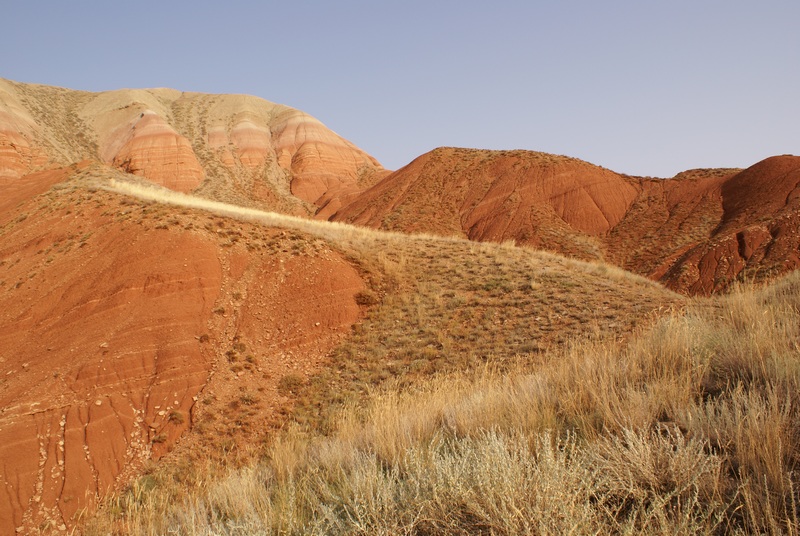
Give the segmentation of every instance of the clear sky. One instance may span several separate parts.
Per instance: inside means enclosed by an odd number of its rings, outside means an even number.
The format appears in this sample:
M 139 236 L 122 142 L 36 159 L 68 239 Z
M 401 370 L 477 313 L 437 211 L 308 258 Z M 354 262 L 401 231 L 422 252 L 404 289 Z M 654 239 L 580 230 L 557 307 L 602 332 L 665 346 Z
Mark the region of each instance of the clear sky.
M 71 1 L 3 0 L 0 9 L 1 78 L 95 91 L 123 88 L 162 87 L 213 93 L 247 93 L 307 111 L 394 170 L 437 146 L 538 150 L 577 157 L 622 173 L 667 177 L 685 169 L 699 167 L 746 167 L 772 154 L 800 154 L 800 0 L 766 0 L 494 1 L 302 1 Z

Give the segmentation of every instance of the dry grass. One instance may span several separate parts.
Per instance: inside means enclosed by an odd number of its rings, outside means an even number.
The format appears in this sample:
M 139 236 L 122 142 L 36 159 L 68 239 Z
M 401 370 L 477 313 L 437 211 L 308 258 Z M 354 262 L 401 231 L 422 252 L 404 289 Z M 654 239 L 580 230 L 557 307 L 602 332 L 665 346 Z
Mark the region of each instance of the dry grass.
M 302 422 L 329 431 L 328 423 L 338 404 L 362 401 L 364 394 L 383 382 L 394 381 L 401 390 L 435 374 L 473 369 L 490 360 L 505 368 L 516 361 L 537 362 L 543 354 L 574 339 L 589 336 L 616 338 L 626 336 L 639 322 L 645 322 L 659 309 L 680 302 L 679 298 L 645 280 L 597 265 L 567 260 L 561 257 L 508 246 L 469 243 L 462 240 L 404 239 L 377 244 L 379 272 L 384 274 L 385 289 L 382 300 L 370 310 L 349 339 L 332 353 L 332 365 L 315 377 L 299 399 L 295 417 Z
M 287 377 L 284 388 L 296 398 L 295 425 L 275 436 L 263 462 L 250 464 L 224 477 L 226 453 L 204 465 L 179 458 L 144 475 L 84 527 L 87 534 L 212 534 L 291 533 L 403 534 L 696 533 L 797 534 L 800 365 L 798 361 L 800 277 L 795 276 L 763 290 L 741 289 L 722 299 L 685 302 L 652 283 L 605 265 L 579 262 L 521 248 L 420 236 L 406 236 L 269 214 L 172 194 L 165 200 L 197 209 L 166 210 L 154 189 L 146 190 L 139 201 L 119 200 L 107 218 L 212 233 L 223 243 L 241 241 L 270 255 L 275 247 L 309 247 L 321 240 L 343 252 L 371 285 L 359 299 L 369 309 L 365 318 L 331 357 L 331 367 L 306 383 Z M 75 213 L 99 200 L 72 184 Z M 194 210 L 223 215 L 211 230 L 201 224 Z M 283 242 L 257 229 L 265 227 L 291 229 Z M 253 221 L 255 226 L 222 225 L 229 217 Z
M 123 514 L 116 521 L 124 532 L 202 534 L 709 534 L 798 534 L 798 463 L 800 459 L 800 362 L 797 345 L 800 338 L 800 276 L 796 275 L 762 290 L 739 289 L 722 299 L 696 301 L 684 311 L 671 313 L 627 342 L 600 339 L 578 343 L 562 351 L 553 350 L 515 368 L 486 366 L 475 372 L 440 375 L 411 387 L 381 389 L 371 394 L 368 405 L 352 405 L 341 411 L 327 437 L 292 427 L 275 439 L 264 462 L 237 471 L 166 507 L 162 489 L 138 496 L 135 488 L 115 504 Z

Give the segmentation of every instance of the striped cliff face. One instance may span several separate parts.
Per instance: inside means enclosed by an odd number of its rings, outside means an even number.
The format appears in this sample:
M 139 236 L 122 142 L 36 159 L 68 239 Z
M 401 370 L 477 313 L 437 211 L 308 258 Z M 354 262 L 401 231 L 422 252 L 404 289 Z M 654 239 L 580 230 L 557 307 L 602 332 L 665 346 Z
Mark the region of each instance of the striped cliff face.
M 301 215 L 313 215 L 321 205 L 370 185 L 372 178 L 384 171 L 377 161 L 309 115 L 295 109 L 246 95 L 215 95 L 182 92 L 169 89 L 123 90 L 93 93 L 0 80 L 0 178 L 18 178 L 28 173 L 90 159 L 145 178 L 157 184 L 182 192 L 198 191 L 207 197 Z

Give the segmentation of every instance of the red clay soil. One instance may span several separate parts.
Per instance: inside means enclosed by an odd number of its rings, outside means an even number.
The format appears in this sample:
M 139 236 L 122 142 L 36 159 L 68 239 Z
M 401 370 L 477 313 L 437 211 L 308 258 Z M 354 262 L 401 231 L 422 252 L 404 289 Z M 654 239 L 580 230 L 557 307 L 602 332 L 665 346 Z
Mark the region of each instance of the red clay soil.
M 0 226 L 4 225 L 14 218 L 21 216 L 13 210 L 18 205 L 37 195 L 45 192 L 50 189 L 53 185 L 64 181 L 73 174 L 82 170 L 89 166 L 91 162 L 85 161 L 69 167 L 41 171 L 29 174 L 20 178 L 10 179 L 0 179 Z
M 390 175 L 334 213 L 329 219 L 397 231 L 462 236 L 475 240 L 504 241 L 541 248 L 584 259 L 600 259 L 663 282 L 672 289 L 691 294 L 708 294 L 725 289 L 739 278 L 767 279 L 798 267 L 798 241 L 800 158 L 792 156 L 772 157 L 743 171 L 727 169 L 691 170 L 670 179 L 649 179 L 623 176 L 575 159 L 524 151 L 491 151 L 444 148 L 432 151 Z
M 684 289 L 691 294 L 709 294 L 725 288 L 733 281 L 743 278 L 749 280 L 768 280 L 800 267 L 800 157 L 784 155 L 769 158 L 725 180 L 719 190 L 722 212 L 719 222 L 710 237 L 688 249 L 666 270 L 661 278 L 669 287 Z
M 692 174 L 692 178 L 666 180 L 662 179 L 641 179 L 640 192 L 624 217 L 610 232 L 605 240 L 608 260 L 631 271 L 652 276 L 664 262 L 672 262 L 667 259 L 673 251 L 681 251 L 710 236 L 717 226 L 722 213 L 719 190 L 724 179 L 733 173 L 721 174 L 714 173 L 705 178 Z
M 334 190 L 328 191 L 319 198 L 316 203 L 319 207 L 314 215 L 315 219 L 326 220 L 330 220 L 342 207 L 347 206 L 354 202 L 367 190 L 391 174 L 391 171 L 380 168 L 367 168 L 360 175 L 358 182 L 352 184 L 348 184 Z
M 170 214 L 102 192 L 72 191 L 69 186 L 19 204 L 0 233 L 0 349 L 0 534 L 72 527 L 75 515 L 87 507 L 91 511 L 107 492 L 125 485 L 147 459 L 163 457 L 201 413 L 197 400 L 207 400 L 206 408 L 239 397 L 245 385 L 259 395 L 250 418 L 266 422 L 285 402 L 277 390 L 280 379 L 290 372 L 301 377 L 315 371 L 330 348 L 361 314 L 353 296 L 365 287 L 357 271 L 337 253 L 320 242 L 298 250 L 291 246 L 313 241 L 250 225 L 217 227 L 212 218 L 198 213 Z M 248 247 L 235 239 L 249 229 Z M 247 347 L 239 358 L 244 367 L 233 364 L 235 353 Z

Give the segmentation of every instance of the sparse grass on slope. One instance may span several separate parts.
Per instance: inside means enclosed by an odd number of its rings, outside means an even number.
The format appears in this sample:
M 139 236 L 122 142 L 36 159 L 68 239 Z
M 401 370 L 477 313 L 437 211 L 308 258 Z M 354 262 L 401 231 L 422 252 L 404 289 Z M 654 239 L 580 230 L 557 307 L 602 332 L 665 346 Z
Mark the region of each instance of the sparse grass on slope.
M 139 196 L 139 201 L 122 198 L 114 218 L 127 218 L 134 222 L 204 233 L 192 207 L 252 223 L 238 225 L 234 219 L 224 225 L 225 234 L 213 233 L 221 242 L 243 240 L 250 251 L 273 255 L 271 247 L 264 248 L 258 226 L 290 228 L 293 238 L 310 243 L 321 239 L 347 256 L 369 284 L 369 290 L 356 297 L 369 309 L 366 317 L 345 342 L 334 351 L 328 368 L 308 381 L 301 377 L 285 377 L 278 387 L 295 401 L 295 409 L 290 415 L 313 430 L 333 431 L 337 407 L 362 402 L 374 388 L 389 382 L 406 389 L 435 374 L 474 369 L 489 360 L 509 368 L 514 361 L 541 360 L 549 349 L 586 334 L 621 337 L 659 310 L 681 302 L 681 298 L 648 281 L 607 266 L 571 261 L 557 256 L 506 245 L 472 243 L 468 241 L 377 232 L 373 230 L 288 217 L 203 200 L 139 184 L 118 173 L 116 185 L 91 170 L 83 175 L 90 188 L 107 188 Z M 232 459 L 228 449 L 215 458 L 212 450 L 204 449 L 202 454 L 212 454 L 206 466 L 196 457 L 167 460 L 140 481 L 144 489 L 157 488 L 146 497 L 159 497 L 165 505 L 179 503 L 188 489 L 203 489 Z M 82 179 L 62 187 L 80 189 Z M 183 208 L 170 209 L 163 203 L 170 203 Z
M 372 289 L 358 297 L 370 311 L 348 340 L 333 353 L 331 367 L 306 385 L 296 382 L 290 390 L 299 394 L 297 420 L 324 428 L 332 405 L 358 399 L 368 390 L 389 379 L 396 379 L 404 386 L 437 372 L 470 369 L 490 358 L 503 362 L 521 356 L 533 356 L 585 334 L 621 337 L 654 314 L 683 300 L 652 282 L 606 265 L 582 262 L 507 244 L 481 244 L 458 239 L 381 232 L 366 228 L 281 215 L 203 199 L 143 184 L 122 175 L 116 180 L 99 182 L 100 186 L 156 203 L 152 210 L 162 210 L 165 204 L 196 208 L 271 227 L 290 228 L 324 240 L 342 251 L 369 281 Z
M 508 244 L 489 244 L 420 235 L 414 236 L 292 217 L 211 201 L 122 180 L 110 182 L 111 189 L 165 203 L 204 209 L 219 214 L 272 226 L 287 227 L 323 238 L 342 250 L 372 283 L 373 290 L 358 297 L 371 309 L 346 343 L 334 350 L 331 365 L 306 385 L 296 381 L 291 390 L 299 395 L 295 419 L 324 430 L 331 412 L 338 404 L 359 399 L 366 391 L 392 378 L 405 386 L 436 373 L 472 369 L 489 359 L 501 362 L 534 356 L 586 334 L 620 338 L 653 315 L 683 301 L 655 283 L 607 265 L 577 261 Z
M 509 246 L 471 243 L 463 240 L 405 238 L 376 240 L 377 260 L 389 287 L 346 342 L 333 351 L 331 366 L 321 371 L 300 394 L 295 419 L 326 431 L 327 421 L 338 404 L 358 401 L 367 391 L 391 379 L 402 389 L 434 374 L 475 369 L 490 361 L 506 366 L 517 361 L 539 361 L 541 354 L 584 336 L 624 337 L 639 323 L 648 321 L 655 313 L 682 301 L 653 283 L 607 266 L 573 261 L 557 256 Z
M 760 534 L 796 534 L 800 531 L 797 470 L 800 459 L 800 362 L 797 343 L 800 338 L 800 274 L 762 290 L 741 289 L 716 301 L 697 301 L 683 312 L 674 312 L 625 343 L 598 339 L 541 355 L 538 365 L 502 372 L 489 367 L 478 373 L 440 376 L 411 388 L 378 390 L 365 408 L 354 406 L 342 412 L 328 437 L 291 430 L 277 437 L 263 463 L 241 469 L 180 504 L 164 505 L 159 489 L 146 494 L 139 483 L 117 503 L 124 513 L 119 526 L 130 533 L 231 534 Z

